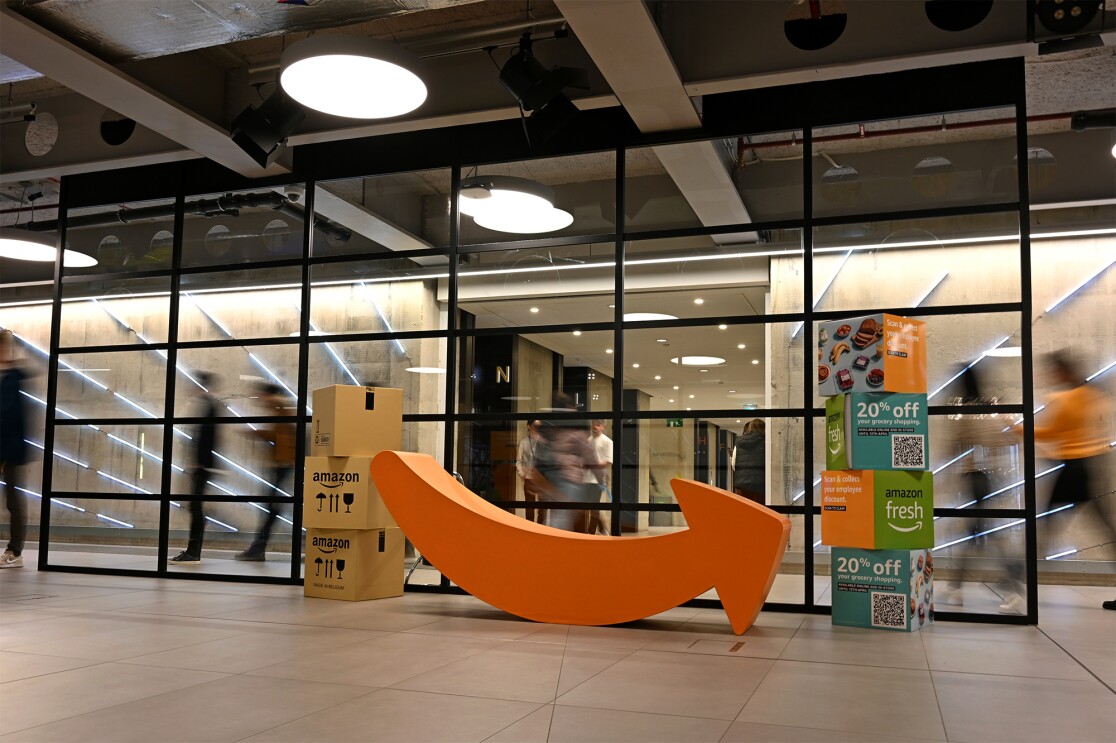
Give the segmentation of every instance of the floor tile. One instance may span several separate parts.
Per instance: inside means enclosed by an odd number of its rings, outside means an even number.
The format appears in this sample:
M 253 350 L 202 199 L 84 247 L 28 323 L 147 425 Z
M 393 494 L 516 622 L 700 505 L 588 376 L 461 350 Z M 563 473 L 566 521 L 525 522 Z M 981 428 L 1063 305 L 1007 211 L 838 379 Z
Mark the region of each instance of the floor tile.
M 420 626 L 406 631 L 423 634 L 437 634 L 451 636 L 487 638 L 509 640 L 519 639 L 538 631 L 540 625 L 533 622 L 513 618 L 509 615 L 495 612 L 490 613 L 484 612 L 479 616 L 473 615 L 452 617 Z
M 83 667 L 95 664 L 97 661 L 82 659 L 48 656 L 7 651 L 0 651 L 0 683 L 4 683 Z
M 720 743 L 914 743 L 920 739 L 902 738 L 891 735 L 879 735 L 868 733 L 839 731 L 810 728 L 739 722 L 732 723 Z
M 789 642 L 779 657 L 784 660 L 796 660 L 816 662 L 899 668 L 924 669 L 928 667 L 922 641 L 917 633 L 897 632 L 833 626 L 821 630 L 805 628 L 805 624 Z
M 637 651 L 558 698 L 558 705 L 578 706 L 730 720 L 734 718 L 772 665 L 770 659 L 734 658 L 689 654 Z
M 546 705 L 507 727 L 489 738 L 485 739 L 485 743 L 548 743 L 552 715 L 555 708 L 554 705 Z
M 1116 736 L 1116 695 L 1095 680 L 1079 681 L 994 676 L 934 671 L 933 679 L 950 741 L 978 742 L 1000 740 L 1016 743 L 1062 741 L 1077 743 L 1110 743 Z
M 529 703 L 388 689 L 382 689 L 277 727 L 255 736 L 244 739 L 244 743 L 305 743 L 309 741 L 361 741 L 367 743 L 412 741 L 426 743 L 482 741 L 535 711 L 540 705 Z
M 308 598 L 298 595 L 251 608 L 214 615 L 222 618 L 279 623 L 310 625 L 395 632 L 416 628 L 466 613 L 469 609 L 456 602 L 413 602 L 404 597 L 364 602 L 349 602 Z
M 255 675 L 385 687 L 493 647 L 500 642 L 495 640 L 395 633 L 335 650 L 314 655 L 304 655 L 292 660 L 251 671 Z
M 634 651 L 626 649 L 604 648 L 597 647 L 589 648 L 570 646 L 565 649 L 557 691 L 557 695 L 562 695 L 632 654 Z
M 566 644 L 593 647 L 603 647 L 626 648 L 634 650 L 641 648 L 662 637 L 666 630 L 623 627 L 569 626 Z
M 909 669 L 844 665 L 778 660 L 738 716 L 738 721 L 788 726 L 796 726 L 937 740 L 946 740 L 929 672 Z M 903 704 L 903 714 L 892 714 L 890 705 L 899 703 Z
M 552 702 L 555 698 L 566 647 L 551 644 L 504 642 L 490 649 L 480 652 L 393 684 L 392 688 L 542 703 Z
M 993 637 L 977 639 L 955 639 L 929 635 L 922 638 L 927 660 L 931 670 L 1048 678 L 1085 680 L 1091 677 L 1087 671 L 1065 651 L 1046 638 L 1038 642 L 1020 642 L 1013 639 L 1000 639 Z
M 1112 689 L 1116 690 L 1116 640 L 1102 641 L 1086 641 L 1080 642 L 1060 640 L 1057 644 L 1092 674 L 1108 685 Z
M 731 723 L 725 720 L 589 708 L 556 706 L 550 724 L 548 743 L 664 743 L 704 742 L 717 743 Z
M 10 738 L 31 743 L 38 741 L 111 741 L 115 743 L 146 743 L 150 741 L 187 741 L 191 743 L 232 742 L 368 693 L 367 687 L 242 676 L 231 676 L 181 690 L 73 717 L 13 734 Z
M 755 657 L 778 658 L 795 634 L 795 629 L 753 625 L 744 635 L 736 635 L 729 624 L 703 624 L 691 621 L 684 624 L 677 630 L 667 633 L 645 646 L 646 650 L 693 653 L 734 657 Z
M 9 733 L 176 690 L 223 678 L 222 674 L 174 669 L 151 668 L 110 663 L 95 665 L 9 683 L 0 688 L 3 700 L 3 713 L 0 717 L 0 733 Z

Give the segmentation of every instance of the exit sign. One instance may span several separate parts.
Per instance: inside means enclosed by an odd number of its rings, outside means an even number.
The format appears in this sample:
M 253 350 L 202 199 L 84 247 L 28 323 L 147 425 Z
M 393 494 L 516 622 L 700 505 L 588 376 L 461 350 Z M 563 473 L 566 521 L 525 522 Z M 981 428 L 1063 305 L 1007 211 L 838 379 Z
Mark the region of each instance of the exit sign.
M 666 419 L 666 428 L 679 428 L 683 427 L 683 419 Z

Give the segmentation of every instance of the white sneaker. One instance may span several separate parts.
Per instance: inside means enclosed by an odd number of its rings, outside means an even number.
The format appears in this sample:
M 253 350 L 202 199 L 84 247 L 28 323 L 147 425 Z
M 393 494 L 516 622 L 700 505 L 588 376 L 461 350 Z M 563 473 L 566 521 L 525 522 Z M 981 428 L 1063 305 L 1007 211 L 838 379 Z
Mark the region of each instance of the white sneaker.
M 1000 613 L 1009 614 L 1024 614 L 1026 606 L 1024 599 L 1018 595 L 1012 595 L 1006 602 L 1001 604 L 999 608 Z
M 5 550 L 3 554 L 0 557 L 0 569 L 5 568 L 22 568 L 24 565 L 24 560 L 22 555 L 17 556 L 11 550 Z
M 942 586 L 941 588 L 935 587 L 934 593 L 936 601 L 940 604 L 958 606 L 964 606 L 964 601 L 963 590 L 960 588 L 953 588 L 946 586 Z

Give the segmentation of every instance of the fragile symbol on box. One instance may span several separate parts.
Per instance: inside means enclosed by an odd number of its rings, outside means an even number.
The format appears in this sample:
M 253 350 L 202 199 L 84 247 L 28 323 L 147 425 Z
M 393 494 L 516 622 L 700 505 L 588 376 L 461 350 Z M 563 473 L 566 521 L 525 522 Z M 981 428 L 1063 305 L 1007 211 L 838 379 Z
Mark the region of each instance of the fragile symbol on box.
M 319 557 L 314 560 L 316 569 L 315 576 L 318 577 L 343 579 L 342 574 L 346 565 L 346 560 L 342 558 L 330 559 L 324 559 Z M 336 566 L 336 573 L 333 571 Z
M 355 500 L 355 493 L 347 492 L 339 494 L 319 492 L 315 497 L 318 501 L 317 512 L 338 513 L 342 513 L 341 506 L 343 503 L 345 507 L 344 513 L 348 514 L 352 513 L 351 508 Z M 328 505 L 325 503 L 328 499 Z

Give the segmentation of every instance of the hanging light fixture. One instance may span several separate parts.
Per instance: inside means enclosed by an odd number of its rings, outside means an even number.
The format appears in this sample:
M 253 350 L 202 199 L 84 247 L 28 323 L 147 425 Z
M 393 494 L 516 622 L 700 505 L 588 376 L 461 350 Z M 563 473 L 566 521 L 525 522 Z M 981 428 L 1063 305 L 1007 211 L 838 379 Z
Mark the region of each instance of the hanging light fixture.
M 0 228 L 0 258 L 5 258 L 36 262 L 52 262 L 56 260 L 57 251 L 49 235 L 16 228 Z M 95 258 L 87 254 L 67 249 L 63 255 L 63 263 L 66 268 L 82 268 L 95 266 L 98 262 Z
M 463 180 L 459 192 L 459 208 L 462 214 L 472 217 L 477 225 L 495 231 L 515 233 L 541 233 L 559 230 L 569 226 L 574 221 L 571 213 L 553 207 L 554 194 L 552 189 L 535 181 L 508 176 L 477 176 Z
M 398 116 L 418 108 L 427 98 L 427 88 L 416 72 L 418 60 L 397 45 L 371 38 L 337 35 L 323 35 L 306 38 L 292 45 L 281 56 L 280 83 L 286 94 L 304 106 L 324 113 L 351 118 L 371 119 Z

